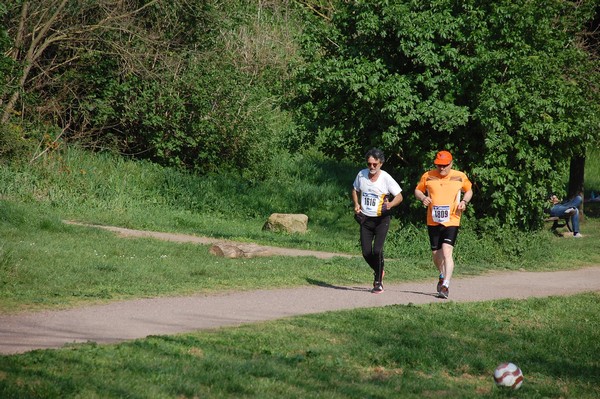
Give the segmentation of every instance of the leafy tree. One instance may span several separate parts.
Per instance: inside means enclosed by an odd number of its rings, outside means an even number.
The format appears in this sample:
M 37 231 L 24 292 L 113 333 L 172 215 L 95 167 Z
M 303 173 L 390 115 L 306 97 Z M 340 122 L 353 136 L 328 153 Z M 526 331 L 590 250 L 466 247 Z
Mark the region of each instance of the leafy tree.
M 539 227 L 547 193 L 558 189 L 571 157 L 580 154 L 593 137 L 597 137 L 600 119 L 597 66 L 579 42 L 579 33 L 594 14 L 595 2 L 502 0 L 494 2 L 478 0 L 457 1 L 453 0 L 372 2 L 359 0 L 339 3 L 330 23 L 325 20 L 305 38 L 310 63 L 298 72 L 295 96 L 290 105 L 298 110 L 297 117 L 303 128 L 303 143 L 313 144 L 338 157 L 361 157 L 366 147 L 379 146 L 391 153 L 390 162 L 398 166 L 406 185 L 412 185 L 424 168 L 430 167 L 433 154 L 440 149 L 450 149 L 457 159 L 457 166 L 469 173 L 476 185 L 475 208 L 481 226 L 515 226 L 525 230 Z
M 11 75 L 11 93 L 3 93 L 0 107 L 4 123 L 10 119 L 24 123 L 35 121 L 59 128 L 50 143 L 65 139 L 95 149 L 108 149 L 169 165 L 202 171 L 227 168 L 238 170 L 252 169 L 259 173 L 264 170 L 264 160 L 275 146 L 279 128 L 286 115 L 278 110 L 277 99 L 288 72 L 289 60 L 295 54 L 293 4 L 286 2 L 249 2 L 238 0 L 221 1 L 161 0 L 86 0 L 75 2 L 64 0 L 9 0 L 4 20 L 13 45 L 9 52 L 17 67 Z
M 2 122 L 6 122 L 13 113 L 21 95 L 34 88 L 38 93 L 52 84 L 58 71 L 64 70 L 65 66 L 80 59 L 99 38 L 98 33 L 114 29 L 133 37 L 137 32 L 128 28 L 127 22 L 132 20 L 145 8 L 155 4 L 158 0 L 149 1 L 139 7 L 128 8 L 126 3 L 108 0 L 71 2 L 67 0 L 45 0 L 33 2 L 26 0 L 11 0 L 7 2 L 6 24 L 13 41 L 9 55 L 18 65 L 19 70 L 14 75 L 13 89 L 3 107 Z

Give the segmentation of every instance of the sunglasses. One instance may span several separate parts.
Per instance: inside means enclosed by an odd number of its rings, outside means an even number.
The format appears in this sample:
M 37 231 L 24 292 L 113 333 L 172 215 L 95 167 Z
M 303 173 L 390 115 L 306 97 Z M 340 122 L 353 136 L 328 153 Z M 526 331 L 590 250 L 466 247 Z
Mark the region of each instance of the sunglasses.
M 436 166 L 440 168 L 445 168 L 449 166 L 449 164 L 442 165 L 438 164 Z
M 379 162 L 375 163 L 371 163 L 367 162 L 368 167 L 369 166 L 376 167 L 379 165 Z

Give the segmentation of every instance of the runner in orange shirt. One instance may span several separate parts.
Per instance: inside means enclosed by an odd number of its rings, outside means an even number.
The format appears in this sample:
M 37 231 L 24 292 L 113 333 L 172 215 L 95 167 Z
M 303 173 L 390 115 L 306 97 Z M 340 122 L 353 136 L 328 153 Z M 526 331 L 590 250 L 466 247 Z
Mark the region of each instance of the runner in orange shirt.
M 434 161 L 436 169 L 424 173 L 415 189 L 415 197 L 427 207 L 427 223 L 433 260 L 440 273 L 437 285 L 437 290 L 439 298 L 448 298 L 450 281 L 454 269 L 453 250 L 458 233 L 462 213 L 473 196 L 472 185 L 467 176 L 462 172 L 452 169 L 453 162 L 451 153 L 447 151 L 439 151 Z

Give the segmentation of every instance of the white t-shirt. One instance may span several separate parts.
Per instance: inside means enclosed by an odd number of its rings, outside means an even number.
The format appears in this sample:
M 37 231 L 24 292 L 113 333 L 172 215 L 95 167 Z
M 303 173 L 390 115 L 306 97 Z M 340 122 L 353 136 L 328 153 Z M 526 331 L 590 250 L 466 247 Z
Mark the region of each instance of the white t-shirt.
M 382 208 L 386 195 L 390 194 L 396 197 L 402 190 L 398 183 L 386 172 L 381 170 L 379 176 L 375 182 L 370 181 L 369 176 L 369 169 L 363 169 L 357 175 L 353 184 L 353 189 L 360 193 L 361 212 L 365 215 L 371 217 L 382 216 Z

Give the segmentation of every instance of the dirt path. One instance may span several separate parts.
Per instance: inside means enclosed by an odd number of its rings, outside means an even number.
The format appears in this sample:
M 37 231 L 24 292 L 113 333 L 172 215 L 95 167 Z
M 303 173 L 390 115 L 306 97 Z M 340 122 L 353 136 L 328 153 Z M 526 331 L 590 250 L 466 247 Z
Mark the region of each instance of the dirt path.
M 217 244 L 229 244 L 241 247 L 249 253 L 253 253 L 262 256 L 271 256 L 275 255 L 290 256 L 313 256 L 322 259 L 326 259 L 334 257 L 351 257 L 351 255 L 338 253 L 319 251 L 277 247 L 260 245 L 249 243 L 241 243 L 223 239 L 190 235 L 186 234 L 157 232 L 141 230 L 136 230 L 111 226 L 86 224 L 70 221 L 66 221 L 67 224 L 98 228 L 114 232 L 123 237 L 152 238 L 168 241 L 184 243 L 193 243 L 206 245 Z
M 16 354 L 38 349 L 58 348 L 68 344 L 87 342 L 112 343 L 154 335 L 173 334 L 230 326 L 307 314 L 346 309 L 384 306 L 398 304 L 421 304 L 445 301 L 435 297 L 435 285 L 434 281 L 396 284 L 386 284 L 384 293 L 376 295 L 370 293 L 368 284 L 360 286 L 333 286 L 324 281 L 308 287 L 228 293 L 227 294 L 133 300 L 59 311 L 50 311 L 0 316 L 0 354 Z M 540 297 L 572 294 L 581 292 L 600 291 L 600 265 L 571 271 L 543 272 L 511 272 L 464 278 L 454 278 L 450 292 L 450 300 L 459 302 L 514 298 Z M 312 250 L 299 252 L 295 255 L 325 256 L 326 252 L 314 254 Z M 132 233 L 133 230 L 109 228 L 114 231 Z M 148 236 L 149 232 L 140 232 L 141 236 Z M 183 235 L 172 235 L 179 239 L 183 239 Z

